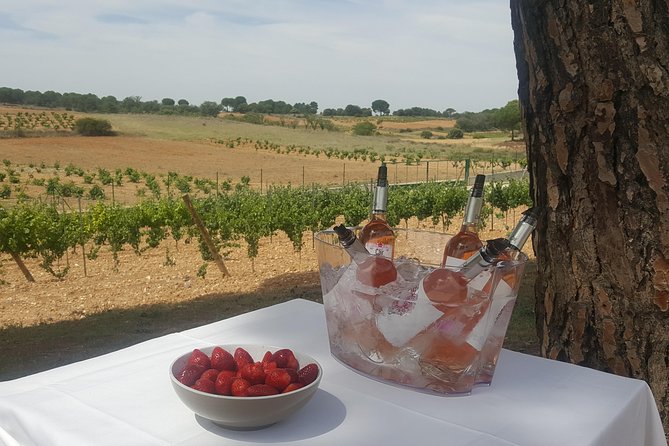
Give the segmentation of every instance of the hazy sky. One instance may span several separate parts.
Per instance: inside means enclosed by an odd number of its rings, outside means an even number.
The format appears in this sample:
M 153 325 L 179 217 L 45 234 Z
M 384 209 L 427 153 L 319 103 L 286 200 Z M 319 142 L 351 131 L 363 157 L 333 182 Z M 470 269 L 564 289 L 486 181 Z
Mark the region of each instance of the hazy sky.
M 289 103 L 317 101 L 320 110 L 353 104 L 368 108 L 374 99 L 388 100 L 391 110 L 416 106 L 442 110 L 451 107 L 461 112 L 502 106 L 517 96 L 517 80 L 508 0 L 59 0 L 2 0 L 0 11 L 0 86 L 42 91 L 93 93 L 101 97 L 111 94 L 120 100 L 128 96 L 140 96 L 142 100 L 185 99 L 196 105 L 209 100 L 219 102 L 223 97 L 246 96 L 248 103 L 266 99 L 283 100 Z

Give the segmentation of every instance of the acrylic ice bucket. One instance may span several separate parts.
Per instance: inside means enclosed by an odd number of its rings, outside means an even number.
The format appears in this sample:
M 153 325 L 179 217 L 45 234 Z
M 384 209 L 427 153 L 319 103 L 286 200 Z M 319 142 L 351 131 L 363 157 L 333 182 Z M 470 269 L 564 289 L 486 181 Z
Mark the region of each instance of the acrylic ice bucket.
M 374 289 L 355 280 L 356 265 L 340 245 L 334 231 L 328 230 L 314 234 L 331 354 L 341 362 L 368 377 L 389 383 L 438 394 L 469 394 L 476 385 L 490 385 L 517 295 L 527 257 L 523 253 L 518 260 L 507 260 L 490 267 L 471 283 L 470 298 L 456 309 L 445 310 L 431 301 L 424 292 L 422 280 L 437 268 L 442 259 L 443 249 L 451 235 L 432 231 L 396 229 L 396 242 L 393 262 L 397 270 L 397 280 Z

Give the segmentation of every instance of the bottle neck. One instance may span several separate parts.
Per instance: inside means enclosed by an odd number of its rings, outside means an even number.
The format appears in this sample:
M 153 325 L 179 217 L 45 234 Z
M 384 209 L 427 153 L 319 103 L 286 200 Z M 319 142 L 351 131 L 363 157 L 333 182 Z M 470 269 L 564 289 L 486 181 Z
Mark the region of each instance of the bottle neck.
M 469 223 L 463 222 L 462 226 L 461 224 L 460 232 L 467 232 L 471 233 L 478 234 L 478 223 Z
M 460 271 L 467 280 L 471 280 L 477 276 L 491 265 L 494 261 L 484 256 L 484 251 L 483 247 L 480 251 L 473 255 L 468 259 L 465 262 L 461 267 Z
M 375 189 L 374 199 L 372 213 L 375 214 L 382 214 L 385 216 L 387 209 L 387 186 L 377 186 Z
M 470 196 L 466 205 L 464 217 L 462 227 L 469 226 L 477 227 L 479 222 L 480 214 L 483 202 L 482 197 Z
M 536 226 L 536 219 L 526 216 L 522 218 L 514 229 L 509 237 L 509 243 L 519 251 L 521 250 L 528 239 L 534 230 Z
M 489 240 L 486 245 L 464 262 L 460 271 L 466 279 L 471 280 L 497 261 L 503 254 L 516 249 L 505 239 L 499 239 Z
M 352 230 L 346 228 L 342 225 L 334 228 L 339 240 L 340 244 L 347 252 L 355 263 L 359 264 L 371 256 L 370 254 L 362 243 L 355 235 Z
M 377 211 L 374 211 L 371 217 L 371 220 L 376 220 L 387 221 L 387 215 L 385 211 L 381 211 L 375 210 Z

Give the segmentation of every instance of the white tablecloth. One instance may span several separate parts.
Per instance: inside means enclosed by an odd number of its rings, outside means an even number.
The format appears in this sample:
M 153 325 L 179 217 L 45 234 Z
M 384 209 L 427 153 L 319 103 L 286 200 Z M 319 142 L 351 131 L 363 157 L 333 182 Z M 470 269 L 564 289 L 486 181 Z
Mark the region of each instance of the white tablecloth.
M 340 364 L 329 353 L 323 306 L 298 299 L 182 332 L 161 337 L 106 355 L 0 384 L 0 445 L 143 445 L 229 445 L 256 443 L 315 445 L 420 445 L 476 446 L 545 445 L 658 446 L 667 444 L 654 400 L 646 383 L 564 363 L 503 350 L 492 387 L 476 388 L 470 396 L 448 397 L 425 394 L 368 379 Z M 308 405 L 288 420 L 262 430 L 252 431 L 226 430 L 196 416 L 181 403 L 171 387 L 167 369 L 174 358 L 197 347 L 208 345 L 256 343 L 290 347 L 314 356 L 323 366 L 324 375 L 320 388 Z

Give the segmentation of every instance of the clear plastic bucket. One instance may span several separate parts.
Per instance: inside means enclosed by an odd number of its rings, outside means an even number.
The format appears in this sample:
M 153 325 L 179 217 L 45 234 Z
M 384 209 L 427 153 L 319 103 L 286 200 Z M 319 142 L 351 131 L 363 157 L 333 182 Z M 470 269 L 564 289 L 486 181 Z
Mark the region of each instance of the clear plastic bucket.
M 357 266 L 339 244 L 336 234 L 330 230 L 315 233 L 315 239 L 331 354 L 340 361 L 359 372 L 377 380 L 440 394 L 469 394 L 476 384 L 490 384 L 516 297 L 526 257 L 518 261 L 503 262 L 487 270 L 471 282 L 467 289 L 467 299 L 456 307 L 446 307 L 433 302 L 424 291 L 422 280 L 438 268 L 449 234 L 427 231 L 395 229 L 397 235 L 393 262 L 397 271 L 397 280 L 380 287 L 369 287 L 355 280 Z M 449 267 L 454 272 L 458 267 Z

